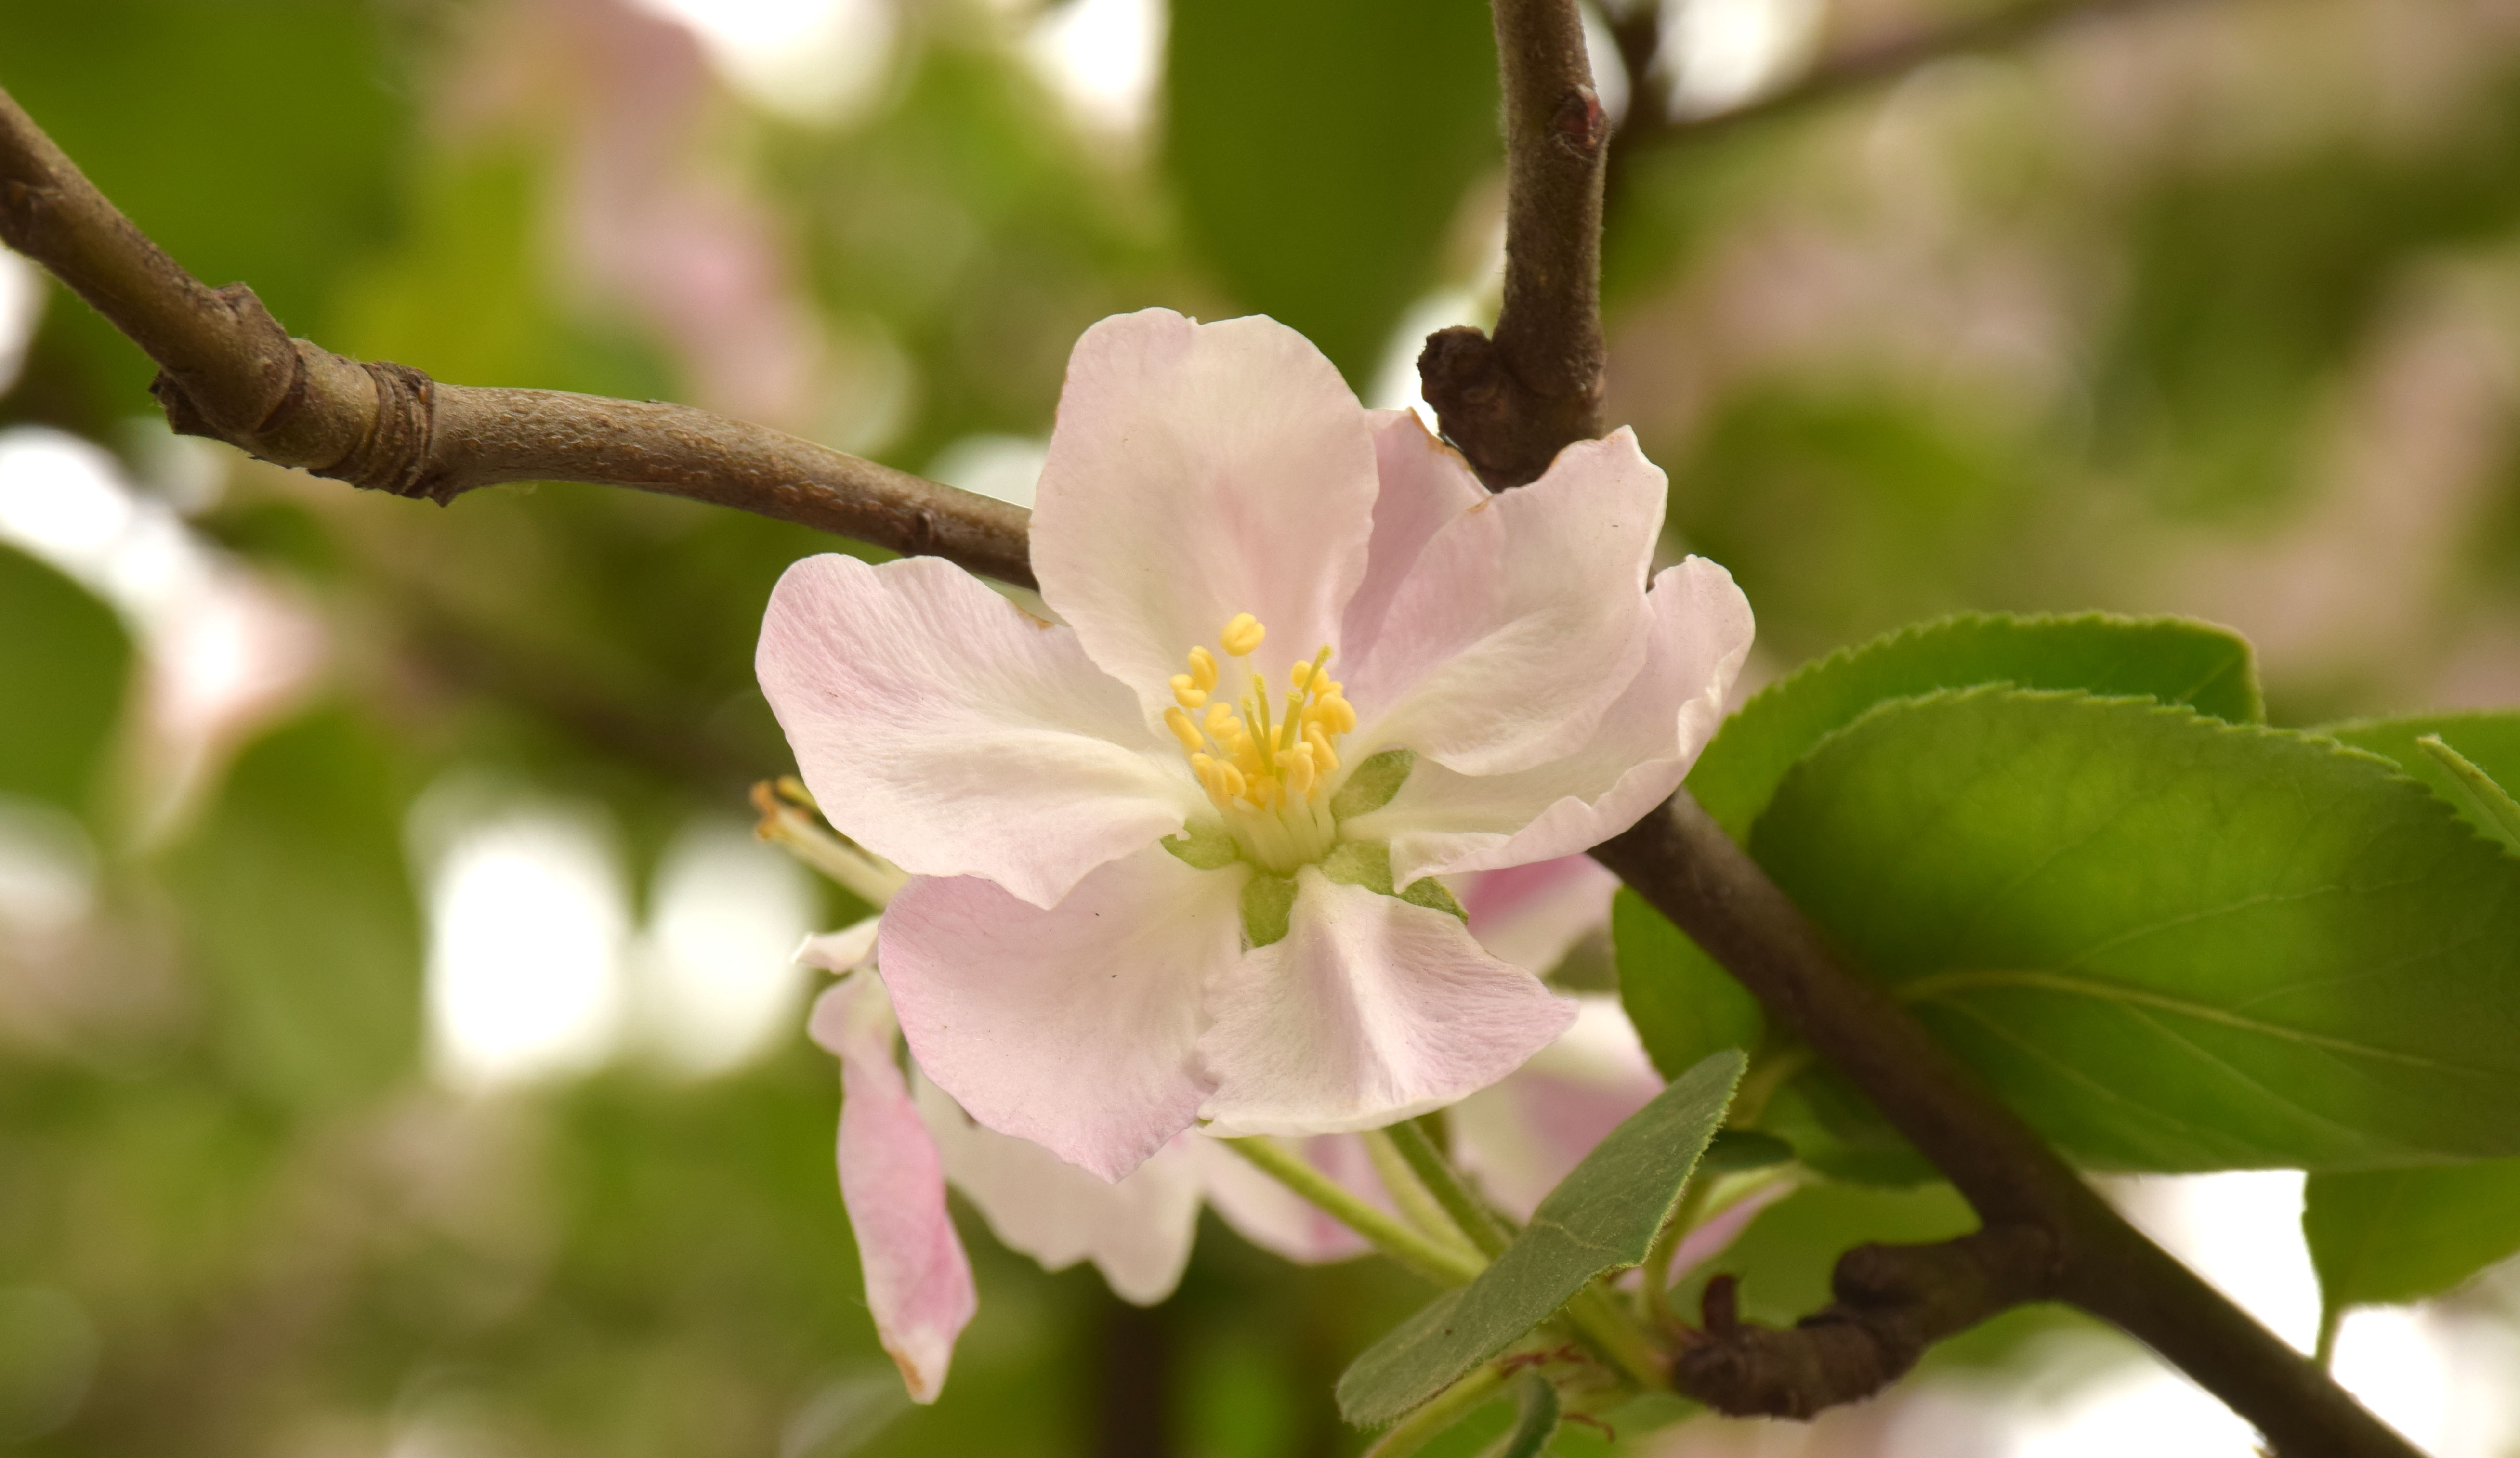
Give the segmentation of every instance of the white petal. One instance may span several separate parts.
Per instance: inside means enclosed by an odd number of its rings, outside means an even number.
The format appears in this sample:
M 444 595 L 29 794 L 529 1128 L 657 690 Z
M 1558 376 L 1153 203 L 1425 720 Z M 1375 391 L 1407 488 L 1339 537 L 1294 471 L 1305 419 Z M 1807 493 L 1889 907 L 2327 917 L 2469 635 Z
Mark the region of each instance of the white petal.
M 1539 482 L 1496 495 L 1455 517 L 1426 543 L 1376 632 L 1348 661 L 1347 697 L 1368 720 L 1352 741 L 1356 757 L 1397 744 L 1465 774 L 1515 771 L 1579 747 L 1644 662 L 1647 636 L 1646 576 L 1664 513 L 1666 481 L 1624 429 L 1606 439 L 1569 445 Z
M 1578 854 L 1508 868 L 1471 872 L 1459 878 L 1454 892 L 1465 911 L 1470 932 L 1492 953 L 1545 978 L 1588 933 L 1606 926 L 1619 878 L 1589 857 Z
M 881 917 L 870 916 L 837 931 L 808 936 L 790 959 L 799 965 L 844 974 L 872 964 Z
M 881 1343 L 899 1367 L 913 1400 L 931 1403 L 942 1389 L 958 1335 L 977 1308 L 969 1264 L 946 1207 L 944 1175 L 936 1148 L 919 1116 L 895 1059 L 896 1032 L 880 981 L 863 970 L 831 988 L 818 1000 L 810 1020 L 816 1038 L 841 1060 L 843 1090 L 837 1144 L 838 1180 L 861 1259 L 867 1302 Z
M 1202 1170 L 1187 1145 L 1200 1136 L 1185 1133 L 1115 1184 L 1061 1160 L 1037 1144 L 996 1132 L 970 1121 L 949 1096 L 922 1077 L 915 1083 L 919 1109 L 937 1144 L 947 1177 L 971 1201 L 1001 1242 L 1055 1272 L 1090 1258 L 1115 1294 L 1136 1304 L 1150 1305 L 1172 1294 L 1189 1259 L 1201 1202 Z
M 1096 870 L 1054 909 L 1033 908 L 983 880 L 916 878 L 896 896 L 884 915 L 878 955 L 908 1040 L 923 1072 L 982 1125 L 1034 1142 L 1110 1181 L 1122 1178 L 1191 1124 L 1211 1085 L 1195 1065 L 1203 985 L 1211 970 L 1234 961 L 1241 939 L 1238 903 L 1244 868 L 1196 871 L 1157 847 Z
M 1319 1264 L 1350 1259 L 1372 1249 L 1369 1242 L 1217 1139 L 1192 1134 L 1192 1150 L 1205 1175 L 1207 1200 L 1225 1221 L 1252 1244 L 1298 1264 Z M 1332 1134 L 1302 1141 L 1301 1156 L 1376 1207 L 1392 1212 L 1391 1203 L 1357 1134 Z
M 1748 604 L 1722 566 L 1692 556 L 1659 575 L 1647 600 L 1653 613 L 1649 659 L 1588 740 L 1572 753 L 1513 773 L 1470 776 L 1421 759 L 1389 804 L 1342 826 L 1347 835 L 1390 842 L 1394 880 L 1404 885 L 1420 876 L 1524 864 L 1585 850 L 1627 828 L 1674 790 L 1721 722 L 1724 700 L 1751 643 L 1753 624 Z
M 1306 866 L 1284 939 L 1246 952 L 1211 980 L 1208 1004 L 1216 1023 L 1198 1042 L 1199 1057 L 1217 1086 L 1200 1111 L 1213 1134 L 1310 1134 L 1370 1129 L 1451 1102 L 1503 1077 L 1558 1035 L 1575 1016 L 1575 1004 L 1552 996 L 1531 974 L 1485 953 L 1458 917 L 1328 878 Z
M 1663 1088 L 1615 996 L 1581 997 L 1581 1013 L 1566 1033 L 1508 1078 L 1461 1101 L 1448 1114 L 1457 1156 L 1506 1211 L 1521 1218 L 1619 1124 L 1646 1103 Z
M 1047 603 L 1075 628 L 1093 660 L 1136 690 L 1150 723 L 1173 701 L 1166 685 L 1193 644 L 1215 645 L 1220 629 L 1238 613 L 1251 612 L 1269 631 L 1261 661 L 1283 665 L 1336 641 L 1341 612 L 1363 577 L 1375 496 L 1375 461 L 1365 413 L 1330 363 L 1297 332 L 1260 316 L 1203 326 L 1162 309 L 1101 321 L 1080 338 L 1070 362 L 1031 524 L 1032 560 Z
M 757 675 L 818 803 L 836 828 L 918 875 L 985 877 L 1038 906 L 1057 903 L 1087 871 L 1174 832 L 1202 798 L 1175 746 L 1149 738 L 1128 691 L 1094 667 L 1070 630 L 1039 624 L 953 564 L 918 556 L 874 567 L 852 557 L 825 554 L 792 564 L 773 593 L 756 657 Z
M 1438 530 L 1490 497 L 1461 456 L 1429 432 L 1413 410 L 1371 412 L 1378 479 L 1366 577 L 1345 611 L 1342 632 L 1344 642 L 1361 645 L 1374 641 L 1394 596 Z M 1340 664 L 1333 676 L 1344 676 L 1347 666 Z

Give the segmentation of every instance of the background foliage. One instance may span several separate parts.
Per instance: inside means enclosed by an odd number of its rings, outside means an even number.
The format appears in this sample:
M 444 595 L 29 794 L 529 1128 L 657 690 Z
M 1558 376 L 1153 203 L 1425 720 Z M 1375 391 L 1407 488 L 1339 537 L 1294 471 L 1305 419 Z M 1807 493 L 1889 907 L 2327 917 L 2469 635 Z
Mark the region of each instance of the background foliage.
M 1336 1374 L 1425 1295 L 1377 1265 L 1290 1273 L 1210 1222 L 1182 1295 L 1151 1313 L 1119 1306 L 1088 1269 L 1047 1277 L 968 1225 L 984 1299 L 942 1405 L 907 1412 L 864 1315 L 829 1154 L 837 1080 L 796 1032 L 736 1070 L 697 1079 L 632 1039 L 590 1071 L 488 1095 L 450 1085 L 424 996 L 434 815 L 466 794 L 572 807 L 606 828 L 634 922 L 661 905 L 662 866 L 689 827 L 742 817 L 743 786 L 789 764 L 750 675 L 751 636 L 779 570 L 833 544 L 795 527 L 586 487 L 512 488 L 437 512 L 184 448 L 148 420 L 146 362 L 74 301 L 54 295 L 0 404 L 0 446 L 53 428 L 109 449 L 142 514 L 261 596 L 274 688 L 187 712 L 177 666 L 207 653 L 144 567 L 43 526 L 1 458 L 0 735 L 0 1449 L 49 1455 L 1192 1453 L 1240 1458 L 1353 1451 L 1330 1397 Z M 1962 608 L 2196 613 L 2255 641 L 2273 725 L 2519 701 L 2520 32 L 2497 6 L 2453 0 L 2206 0 L 2099 19 L 2006 54 L 1954 58 L 1822 110 L 1618 155 L 1608 237 L 1612 407 L 1673 476 L 1671 544 L 1726 561 L 1760 612 L 1759 678 L 1917 618 Z M 1175 5 L 1135 123 L 1045 64 L 1058 41 L 1125 53 L 1109 0 L 867 0 L 869 79 L 814 115 L 763 103 L 677 22 L 620 0 L 0 0 L 0 80 L 143 226 L 205 279 L 248 279 L 293 331 L 460 380 L 685 398 L 958 480 L 1021 481 L 1076 332 L 1104 313 L 1159 303 L 1209 317 L 1261 309 L 1308 331 L 1373 404 L 1405 404 L 1416 335 L 1491 308 L 1499 190 L 1484 7 L 1449 0 Z M 1817 1186 L 1765 1214 L 1734 1254 L 1748 1315 L 1778 1320 L 1817 1304 L 1839 1248 L 1963 1227 L 1948 1190 Z M 2425 1218 L 2421 1174 L 2315 1179 L 2313 1221 L 2482 1263 L 2509 1252 Z M 1929 0 L 1842 0 L 1806 47 L 1846 45 L 1952 14 Z M 1827 837 L 1831 764 L 1813 764 L 1768 837 Z M 2432 1294 L 2447 1277 L 2376 1257 L 2350 1273 L 2377 1301 Z M 1997 1362 L 2057 1318 L 2027 1312 L 1941 1359 Z M 1915 741 L 1920 795 L 1958 729 L 1912 720 L 1872 729 Z M 2134 734 L 2211 735 L 2198 719 L 2091 727 L 2096 759 Z M 1799 893 L 1877 902 L 1885 947 L 1910 934 L 1894 896 L 1785 879 Z M 2259 710 L 2201 688 L 2180 696 L 2234 722 Z M 860 909 L 821 891 L 816 925 Z M 2508 1189 L 2507 1163 L 2455 1171 Z

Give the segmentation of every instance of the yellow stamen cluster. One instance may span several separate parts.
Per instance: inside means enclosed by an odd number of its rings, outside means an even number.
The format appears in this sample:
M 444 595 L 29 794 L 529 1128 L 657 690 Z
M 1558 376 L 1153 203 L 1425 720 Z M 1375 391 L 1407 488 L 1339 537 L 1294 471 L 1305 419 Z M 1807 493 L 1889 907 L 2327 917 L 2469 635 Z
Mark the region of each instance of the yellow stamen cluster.
M 1325 853 L 1335 838 L 1335 825 L 1323 802 L 1330 776 L 1340 768 L 1334 741 L 1357 727 L 1357 715 L 1326 669 L 1331 650 L 1325 644 L 1311 660 L 1293 662 L 1288 673 L 1289 692 L 1274 719 L 1266 676 L 1255 670 L 1247 673 L 1248 689 L 1236 704 L 1219 698 L 1219 660 L 1203 645 L 1190 649 L 1187 670 L 1169 680 L 1176 706 L 1165 711 L 1165 723 L 1180 741 L 1192 770 L 1234 832 L 1262 863 L 1283 874 Z M 1247 659 L 1263 642 L 1267 628 L 1246 612 L 1225 624 L 1218 641 L 1229 659 Z

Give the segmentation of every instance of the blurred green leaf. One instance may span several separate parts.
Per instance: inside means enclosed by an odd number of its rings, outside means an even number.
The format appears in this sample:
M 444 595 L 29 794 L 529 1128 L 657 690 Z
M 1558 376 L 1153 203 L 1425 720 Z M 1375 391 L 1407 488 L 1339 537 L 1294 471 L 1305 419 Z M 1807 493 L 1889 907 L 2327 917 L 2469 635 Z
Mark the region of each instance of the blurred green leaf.
M 1285 0 L 1261 6 L 1232 0 L 1184 0 L 1171 8 L 1165 98 L 1165 166 L 1195 241 L 1240 308 L 1270 315 L 1307 334 L 1360 390 L 1371 385 L 1390 334 L 1413 300 L 1437 283 L 1437 254 L 1470 181 L 1501 162 L 1493 41 L 1486 8 L 1450 0 L 1391 0 L 1363 6 L 1343 0 Z
M 287 726 L 246 750 L 231 771 L 215 807 L 169 859 L 167 878 L 181 901 L 185 930 L 213 987 L 221 1054 L 239 1082 L 288 1106 L 323 1110 L 374 1094 L 413 1073 L 420 1038 L 420 921 L 402 846 L 406 773 L 381 732 L 344 711 L 328 709 Z
M 1600 1273 L 1642 1262 L 1724 1116 L 1745 1061 L 1729 1049 L 1710 1056 L 1675 1080 L 1645 1107 L 1622 1123 L 1547 1196 L 1513 1243 L 1467 1286 L 1440 1297 L 1356 1360 L 1339 1381 L 1337 1394 L 1343 1416 L 1358 1426 L 1376 1427 L 1402 1416 L 1543 1322 Z
M 2497 1160 L 2461 1165 L 2406 1170 L 2313 1174 L 2306 1183 L 2303 1226 L 2327 1310 L 2332 1317 L 2350 1306 L 2415 1302 L 2451 1291 L 2486 1267 L 2520 1253 L 2520 1160 Z
M 1517 1407 L 1513 1428 L 1482 1458 L 1540 1458 L 1559 1425 L 1560 1405 L 1555 1389 L 1539 1373 L 1526 1373 L 1514 1386 Z
M 2450 773 L 2452 791 L 2452 804 L 2465 817 L 2509 849 L 2520 851 L 2520 807 L 2502 787 L 2478 767 L 2446 744 L 2438 735 L 2426 735 L 2417 741 L 2420 749 Z
M 130 675 L 131 644 L 114 611 L 60 572 L 13 549 L 0 545 L 0 792 L 42 800 L 80 816 L 96 812 L 101 776 L 112 751 Z
M 1623 1004 L 1656 1069 L 1669 1079 L 1722 1048 L 1756 1049 L 1763 1036 L 1764 1020 L 1755 998 L 1637 893 L 1621 886 L 1612 903 L 1612 936 L 1619 969 L 1618 986 Z
M 1789 894 L 2035 1125 L 2075 1157 L 2107 1168 L 2177 1171 L 2262 1167 L 2364 1168 L 2520 1152 L 2520 1003 L 2512 959 L 2520 953 L 2520 867 L 2373 758 L 2307 734 L 2229 725 L 2148 703 L 1987 688 L 1886 704 L 1825 742 L 1787 775 L 1753 834 L 1753 852 Z

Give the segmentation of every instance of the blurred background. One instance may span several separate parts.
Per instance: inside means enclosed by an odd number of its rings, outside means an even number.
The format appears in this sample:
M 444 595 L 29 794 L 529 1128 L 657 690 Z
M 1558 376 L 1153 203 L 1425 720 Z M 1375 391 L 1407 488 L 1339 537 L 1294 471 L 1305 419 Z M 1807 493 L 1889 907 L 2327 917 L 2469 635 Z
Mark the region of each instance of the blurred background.
M 835 1071 L 802 1037 L 797 937 L 864 911 L 750 837 L 745 786 L 791 765 L 749 671 L 761 605 L 788 561 L 850 545 L 735 513 L 585 486 L 506 487 L 440 509 L 287 474 L 164 429 L 141 355 L 21 260 L 0 252 L 0 1451 L 42 1455 L 502 1458 L 506 1455 L 1167 1454 L 1273 1458 L 1355 1452 L 1328 1399 L 1338 1370 L 1425 1293 L 1379 1264 L 1291 1271 L 1209 1220 L 1183 1292 L 1151 1312 L 1118 1304 L 1089 1267 L 1047 1276 L 966 1220 L 983 1300 L 939 1405 L 913 1411 L 874 1339 L 832 1170 Z M 2520 7 L 2507 0 L 2044 0 L 2017 32 L 1811 96 L 1846 58 L 1965 24 L 2003 0 L 1604 0 L 1593 40 L 1615 143 L 1606 255 L 1612 407 L 1672 475 L 1671 545 L 1724 560 L 1760 613 L 1759 678 L 1907 621 L 1963 607 L 2196 613 L 2255 639 L 2278 723 L 2520 700 Z M 1484 5 L 1449 0 L 0 0 L 0 79 L 108 193 L 201 277 L 248 281 L 293 331 L 457 380 L 688 400 L 1012 500 L 1028 500 L 1069 343 L 1099 316 L 1158 303 L 1206 317 L 1265 311 L 1310 333 L 1372 405 L 1411 405 L 1419 337 L 1492 315 L 1502 248 L 1493 59 Z M 2117 1338 L 2034 1310 L 1955 1343 L 1895 1396 L 1804 1428 L 1696 1420 L 1619 1447 L 1667 1454 L 2248 1454 L 2246 1430 Z M 2520 1454 L 2520 1280 L 2507 1270 L 2426 1308 L 2357 1313 L 2339 1370 L 2437 1455 Z M 2292 1173 L 2125 1183 L 2137 1215 L 2303 1347 L 2317 1319 Z M 1729 1259 L 1754 1316 L 1815 1307 L 1845 1245 L 1951 1234 L 1971 1223 L 1949 1190 L 1806 1189 L 1766 1212 Z

